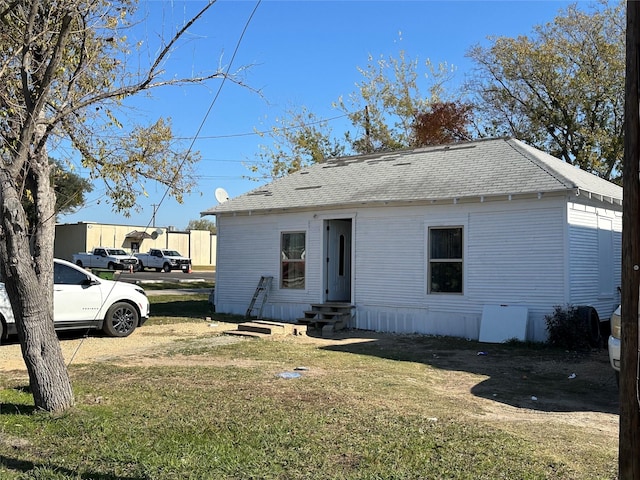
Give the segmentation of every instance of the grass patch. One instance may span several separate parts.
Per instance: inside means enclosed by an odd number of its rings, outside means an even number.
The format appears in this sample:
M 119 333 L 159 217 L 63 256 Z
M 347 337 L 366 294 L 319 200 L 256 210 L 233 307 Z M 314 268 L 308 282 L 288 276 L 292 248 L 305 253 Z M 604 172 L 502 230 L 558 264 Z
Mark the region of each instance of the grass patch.
M 175 323 L 186 323 L 203 320 L 208 317 L 213 321 L 229 323 L 239 323 L 246 320 L 243 316 L 215 313 L 212 310 L 208 302 L 208 295 L 204 294 L 189 294 L 181 295 L 172 294 L 168 295 L 151 295 L 148 297 L 151 305 L 151 315 L 146 324 L 152 324 L 161 325 Z
M 200 289 L 213 289 L 216 283 L 202 280 L 203 281 L 168 282 L 164 281 L 160 282 L 145 282 L 140 285 L 146 290 L 151 290 L 149 291 L 172 289 L 172 290 L 193 289 L 195 288 Z
M 151 313 L 152 317 L 188 318 L 197 317 L 202 318 L 211 315 L 212 311 L 208 302 L 208 295 L 204 294 L 190 294 L 186 295 L 152 295 L 148 297 L 151 305 Z
M 70 366 L 78 407 L 61 416 L 31 412 L 32 403 L 22 379 L 14 379 L 9 372 L 0 375 L 4 389 L 0 391 L 0 477 L 10 479 L 275 479 L 290 480 L 301 479 L 615 479 L 618 444 L 601 432 L 549 418 L 540 423 L 483 419 L 484 407 L 473 395 L 456 396 L 445 389 L 473 379 L 472 385 L 480 385 L 485 379 L 508 374 L 504 388 L 515 388 L 517 368 L 527 368 L 526 375 L 538 375 L 550 396 L 557 396 L 567 379 L 556 381 L 550 364 L 563 364 L 578 369 L 586 358 L 551 349 L 532 350 L 520 345 L 492 346 L 485 357 L 476 355 L 482 345 L 464 340 L 400 335 L 391 342 L 380 342 L 373 337 L 366 342 L 329 344 L 304 342 L 291 338 L 268 341 L 249 340 L 213 346 L 196 339 L 177 342 L 169 355 L 188 355 L 195 366 L 185 366 L 177 360 L 171 367 L 118 367 L 107 364 Z M 300 379 L 282 379 L 278 374 L 298 367 L 306 367 Z
M 211 271 L 215 272 L 216 271 L 216 267 L 215 266 L 207 265 L 192 265 L 192 270 L 195 271 Z

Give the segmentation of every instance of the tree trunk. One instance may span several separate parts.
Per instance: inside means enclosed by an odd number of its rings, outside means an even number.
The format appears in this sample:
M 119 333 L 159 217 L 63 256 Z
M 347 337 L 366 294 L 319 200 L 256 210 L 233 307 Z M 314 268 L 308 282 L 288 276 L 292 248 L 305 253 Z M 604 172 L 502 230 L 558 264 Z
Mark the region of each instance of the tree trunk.
M 19 191 L 13 179 L 6 175 L 6 171 L 0 170 L 0 217 L 2 221 L 0 233 L 0 267 L 13 311 L 24 360 L 29 373 L 30 385 L 36 407 L 51 412 L 64 411 L 74 404 L 73 392 L 59 342 L 55 332 L 53 320 L 53 250 L 55 230 L 55 197 L 49 182 L 48 156 L 44 153 L 37 161 L 39 169 L 43 168 L 42 162 L 47 162 L 45 168 L 32 178 L 32 188 L 36 188 L 38 224 L 29 235 L 26 216 L 20 201 Z
M 636 395 L 638 384 L 638 361 L 639 351 L 638 328 L 639 314 L 638 310 L 640 287 L 640 187 L 639 183 L 640 161 L 640 99 L 638 93 L 639 84 L 640 26 L 640 2 L 628 1 L 627 7 L 625 130 L 623 180 L 624 191 L 623 206 L 622 265 L 622 304 L 621 315 L 622 321 L 620 391 L 619 474 L 620 480 L 636 480 L 640 478 L 640 409 Z

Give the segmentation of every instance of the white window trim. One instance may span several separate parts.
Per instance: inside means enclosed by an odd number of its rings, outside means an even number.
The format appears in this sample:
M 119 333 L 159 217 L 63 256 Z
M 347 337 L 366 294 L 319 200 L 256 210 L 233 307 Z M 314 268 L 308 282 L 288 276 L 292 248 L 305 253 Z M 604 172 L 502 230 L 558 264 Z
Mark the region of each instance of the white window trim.
M 308 282 L 307 280 L 308 264 L 306 252 L 308 252 L 308 232 L 305 230 L 292 229 L 290 230 L 281 230 L 279 234 L 279 250 L 278 255 L 279 259 L 278 264 L 278 289 L 289 292 L 297 292 L 306 291 Z M 300 288 L 283 287 L 282 268 L 282 264 L 283 236 L 288 234 L 304 234 L 305 238 L 304 242 L 305 246 L 305 255 L 304 262 L 305 266 L 304 275 L 304 286 Z

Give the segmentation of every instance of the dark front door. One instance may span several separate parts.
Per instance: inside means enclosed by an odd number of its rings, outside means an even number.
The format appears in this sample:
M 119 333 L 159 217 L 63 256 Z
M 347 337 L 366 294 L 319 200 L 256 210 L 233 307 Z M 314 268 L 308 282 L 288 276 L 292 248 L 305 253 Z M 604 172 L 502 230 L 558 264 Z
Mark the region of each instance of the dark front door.
M 329 220 L 325 222 L 325 242 L 326 262 L 325 283 L 326 287 L 325 292 L 327 301 L 336 302 L 351 302 L 351 276 L 352 254 L 352 219 L 341 219 L 339 220 Z

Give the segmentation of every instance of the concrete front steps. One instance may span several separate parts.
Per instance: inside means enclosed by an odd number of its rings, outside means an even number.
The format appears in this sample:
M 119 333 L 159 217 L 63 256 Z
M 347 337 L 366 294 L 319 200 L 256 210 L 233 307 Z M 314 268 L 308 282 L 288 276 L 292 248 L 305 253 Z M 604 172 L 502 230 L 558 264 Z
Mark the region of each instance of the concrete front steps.
M 287 323 L 263 320 L 253 320 L 251 321 L 242 323 L 238 325 L 237 330 L 232 330 L 224 332 L 226 334 L 246 337 L 261 338 L 276 335 L 291 335 L 295 336 L 302 335 L 306 335 L 307 329 L 307 325 L 299 325 Z
M 311 310 L 304 311 L 304 318 L 298 318 L 297 323 L 303 325 L 307 325 L 312 328 L 321 329 L 323 338 L 331 338 L 335 332 L 346 328 L 353 315 L 352 311 L 354 306 L 348 303 L 323 303 L 321 304 L 311 304 Z
M 277 335 L 306 335 L 308 328 L 320 330 L 323 338 L 332 338 L 334 333 L 347 327 L 353 315 L 354 305 L 347 303 L 323 303 L 321 304 L 311 304 L 311 310 L 304 311 L 304 318 L 298 318 L 296 324 L 256 319 L 239 324 L 236 330 L 225 331 L 224 334 L 247 337 L 262 338 Z

